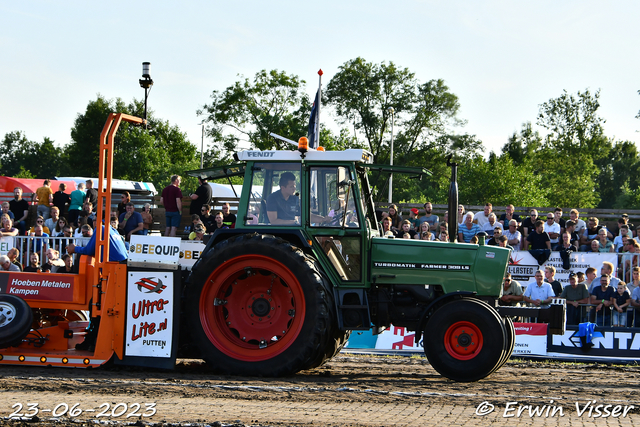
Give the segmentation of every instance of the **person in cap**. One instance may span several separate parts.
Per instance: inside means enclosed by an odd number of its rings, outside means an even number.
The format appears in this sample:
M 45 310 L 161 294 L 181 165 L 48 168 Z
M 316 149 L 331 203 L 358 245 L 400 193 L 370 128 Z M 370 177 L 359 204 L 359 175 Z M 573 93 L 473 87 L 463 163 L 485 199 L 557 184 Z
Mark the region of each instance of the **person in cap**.
M 194 227 L 194 231 L 190 233 L 189 238 L 190 240 L 199 241 L 203 241 L 204 236 L 206 232 L 206 230 L 205 226 L 201 223 L 197 223 Z
M 561 292 L 560 297 L 565 299 L 567 308 L 566 312 L 567 316 L 567 325 L 576 325 L 582 322 L 583 318 L 581 304 L 588 304 L 590 297 L 586 284 L 583 282 L 578 284 L 578 278 L 575 272 L 571 272 L 569 275 L 569 286 L 565 286 Z
M 418 217 L 419 213 L 419 211 L 417 208 L 413 208 L 409 210 L 411 211 L 410 212 L 408 221 L 410 221 L 412 231 L 413 230 L 418 231 L 419 221 Z

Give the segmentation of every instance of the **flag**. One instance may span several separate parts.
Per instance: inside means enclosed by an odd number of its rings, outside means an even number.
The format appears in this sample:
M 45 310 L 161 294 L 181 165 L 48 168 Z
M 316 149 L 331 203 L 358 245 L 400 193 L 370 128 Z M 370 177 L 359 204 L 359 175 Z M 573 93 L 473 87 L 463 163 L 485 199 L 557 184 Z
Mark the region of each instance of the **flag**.
M 318 135 L 318 114 L 320 91 L 319 87 L 312 107 L 308 128 L 308 136 L 309 148 L 315 148 L 319 145 L 316 139 L 316 135 Z

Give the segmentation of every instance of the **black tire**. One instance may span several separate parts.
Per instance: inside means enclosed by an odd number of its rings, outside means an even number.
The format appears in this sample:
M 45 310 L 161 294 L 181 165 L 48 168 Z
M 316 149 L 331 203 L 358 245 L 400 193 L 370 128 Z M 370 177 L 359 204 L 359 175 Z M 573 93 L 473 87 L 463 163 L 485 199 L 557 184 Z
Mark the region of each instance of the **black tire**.
M 0 348 L 5 348 L 19 345 L 23 339 L 30 331 L 33 318 L 32 311 L 28 304 L 22 298 L 12 295 L 1 294 L 0 297 Z
M 280 376 L 293 374 L 309 366 L 323 357 L 333 326 L 331 294 L 325 281 L 316 266 L 316 262 L 285 240 L 271 236 L 253 234 L 236 236 L 219 243 L 195 265 L 189 280 L 186 302 L 186 320 L 194 343 L 199 349 L 202 357 L 216 371 L 229 374 L 259 376 Z
M 495 370 L 499 369 L 508 361 L 512 354 L 514 349 L 515 343 L 515 330 L 513 322 L 510 317 L 506 317 L 501 319 L 504 324 L 505 342 L 505 346 L 506 350 L 501 361 Z
M 324 346 L 324 350 L 319 356 L 319 357 L 312 361 L 309 365 L 304 367 L 304 369 L 313 369 L 323 365 L 337 355 L 342 349 L 346 343 L 352 331 L 342 331 L 337 328 L 333 335 Z
M 479 300 L 470 298 L 453 301 L 446 304 L 433 313 L 427 322 L 424 334 L 424 351 L 430 363 L 438 373 L 455 381 L 466 382 L 477 381 L 489 375 L 499 366 L 505 352 L 506 338 L 504 325 L 497 312 L 485 303 Z

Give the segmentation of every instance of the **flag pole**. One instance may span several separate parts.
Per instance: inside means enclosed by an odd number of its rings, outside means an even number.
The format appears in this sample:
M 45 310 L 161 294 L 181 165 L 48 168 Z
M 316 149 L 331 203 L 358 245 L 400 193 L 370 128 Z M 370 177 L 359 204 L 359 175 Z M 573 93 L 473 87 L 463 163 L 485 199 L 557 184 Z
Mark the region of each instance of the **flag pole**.
M 319 79 L 318 98 L 318 102 L 315 127 L 316 127 L 315 143 L 316 147 L 320 146 L 319 142 L 320 124 L 320 120 L 321 100 L 322 96 L 321 87 L 322 83 L 321 83 L 323 72 L 321 69 L 318 71 Z

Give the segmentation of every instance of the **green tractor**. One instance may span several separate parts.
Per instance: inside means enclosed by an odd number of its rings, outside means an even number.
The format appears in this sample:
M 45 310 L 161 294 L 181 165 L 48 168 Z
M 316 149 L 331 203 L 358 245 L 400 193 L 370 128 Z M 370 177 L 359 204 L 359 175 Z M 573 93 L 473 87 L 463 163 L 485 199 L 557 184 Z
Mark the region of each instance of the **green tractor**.
M 189 172 L 192 176 L 239 181 L 238 177 L 243 178 L 235 228 L 217 230 L 209 239 L 198 261 L 193 268 L 185 288 L 186 326 L 203 359 L 220 372 L 243 375 L 282 376 L 317 367 L 338 353 L 353 330 L 372 330 L 378 334 L 392 324 L 416 332 L 416 343 L 421 340 L 429 362 L 442 375 L 455 381 L 474 381 L 484 378 L 502 366 L 512 354 L 515 336 L 511 315 L 554 319 L 550 327 L 560 330 L 564 325 L 564 304 L 552 305 L 550 309 L 511 308 L 501 315 L 497 302 L 502 292 L 502 282 L 510 255 L 509 249 L 478 244 L 384 238 L 377 220 L 368 176 L 371 171 L 407 173 L 417 176 L 430 174 L 426 169 L 371 164 L 371 154 L 364 150 L 352 149 L 343 151 L 246 151 L 235 154 L 236 163 L 227 166 Z M 457 187 L 454 164 L 448 212 L 457 212 Z M 453 214 L 449 223 L 451 239 L 455 239 L 457 225 Z

